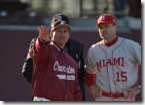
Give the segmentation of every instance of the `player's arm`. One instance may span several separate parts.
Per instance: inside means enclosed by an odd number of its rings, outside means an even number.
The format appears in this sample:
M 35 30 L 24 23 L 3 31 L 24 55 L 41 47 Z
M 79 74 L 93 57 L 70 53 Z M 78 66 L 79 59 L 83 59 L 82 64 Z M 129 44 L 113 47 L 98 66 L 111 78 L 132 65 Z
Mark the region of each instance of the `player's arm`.
M 134 41 L 130 41 L 130 43 L 128 43 L 128 46 L 130 53 L 132 56 L 134 60 L 134 62 L 135 62 L 140 65 L 141 65 L 141 48 L 140 44 Z
M 131 52 L 133 59 L 134 57 L 134 62 L 135 62 L 139 65 L 141 65 L 141 47 L 139 43 L 132 41 L 131 42 L 129 45 L 131 46 L 129 46 L 130 50 L 130 54 Z M 127 98 L 129 98 L 133 101 L 135 101 L 135 99 L 136 95 L 140 93 L 141 91 L 142 85 L 141 87 L 141 82 L 139 81 L 137 81 L 136 84 L 135 84 L 131 87 L 128 89 L 127 94 L 125 94 L 126 99 Z
M 94 98 L 95 97 L 99 97 L 100 95 L 100 89 L 101 88 L 97 87 L 96 83 L 96 79 L 97 69 L 96 65 L 93 59 L 94 59 L 94 55 L 92 49 L 90 48 L 88 52 L 87 60 L 86 65 L 86 69 L 85 80 L 86 84 L 90 90 L 90 91 Z
M 101 89 L 96 85 L 96 72 L 92 73 L 90 73 L 86 72 L 86 76 L 85 77 L 86 83 L 93 97 L 100 97 L 101 93 Z
M 135 54 L 135 58 L 139 65 L 141 65 L 141 46 L 137 43 L 135 43 L 134 48 Z
M 85 80 L 88 87 L 90 87 L 96 83 L 96 72 L 92 73 L 93 72 L 86 72 L 85 76 Z
M 88 87 L 90 87 L 90 86 L 95 84 L 96 82 L 96 72 L 97 68 L 96 70 L 96 65 L 93 59 L 94 59 L 93 56 L 94 56 L 93 51 L 93 50 L 91 47 L 88 51 L 88 53 L 86 61 L 86 68 L 85 81 Z

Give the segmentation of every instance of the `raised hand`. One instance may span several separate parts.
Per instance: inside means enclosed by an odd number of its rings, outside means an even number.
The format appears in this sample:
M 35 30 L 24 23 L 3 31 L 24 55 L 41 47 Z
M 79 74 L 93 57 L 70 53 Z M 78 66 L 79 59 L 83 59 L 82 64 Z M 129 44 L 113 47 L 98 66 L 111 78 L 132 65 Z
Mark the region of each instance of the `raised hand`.
M 39 33 L 39 36 L 37 36 L 41 39 L 46 40 L 44 41 L 49 41 L 49 31 L 47 27 L 43 25 L 37 28 L 37 29 Z

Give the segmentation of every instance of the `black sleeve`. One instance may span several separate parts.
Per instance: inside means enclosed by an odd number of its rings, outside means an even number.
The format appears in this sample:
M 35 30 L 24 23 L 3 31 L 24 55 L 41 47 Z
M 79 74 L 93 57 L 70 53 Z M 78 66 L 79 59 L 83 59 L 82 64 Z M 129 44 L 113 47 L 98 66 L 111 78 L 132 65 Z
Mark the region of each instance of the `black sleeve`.
M 84 44 L 75 39 L 72 39 L 72 37 L 66 45 L 65 48 L 66 48 L 68 53 L 70 54 L 68 55 L 72 55 L 71 56 L 78 64 L 79 71 L 78 74 L 78 79 L 82 81 L 84 80 L 84 71 L 85 73 L 84 66 L 84 54 L 83 56 L 84 50 Z
M 82 44 L 80 44 L 78 50 L 77 49 L 79 56 L 78 63 L 79 69 L 78 76 L 80 77 L 77 77 L 81 79 L 81 81 L 84 81 L 84 71 L 85 73 L 84 66 L 84 54 L 83 53 L 84 49 L 84 45 Z
M 32 75 L 33 65 L 33 59 L 29 57 L 30 58 L 26 58 L 26 60 L 24 62 L 22 70 L 22 74 L 26 81 L 30 83 L 31 83 L 32 79 Z M 34 43 L 36 40 L 36 38 L 33 38 L 29 46 L 29 50 L 28 53 L 32 50 Z M 28 55 L 28 54 L 27 53 L 27 55 Z
M 28 60 L 27 58 L 23 65 L 22 72 L 24 78 L 25 78 L 27 82 L 31 83 L 32 77 L 32 72 L 33 66 L 33 62 L 32 58 L 28 58 Z
M 79 55 L 78 60 L 78 68 L 79 66 L 78 74 L 78 78 L 79 84 L 81 88 L 83 95 L 82 101 L 83 100 L 84 102 L 85 98 L 85 89 L 84 85 L 85 81 L 84 77 L 85 75 L 84 62 L 84 44 L 80 43 L 77 43 L 79 44 L 75 46 L 78 46 L 77 53 Z
M 83 100 L 85 100 L 85 95 L 84 80 L 85 73 L 84 66 L 84 44 L 75 39 L 73 39 L 71 38 L 68 42 L 65 47 L 66 51 L 70 54 L 68 55 L 72 55 L 71 56 L 78 64 L 78 69 L 79 67 L 78 74 L 78 78 L 79 84 L 81 88 L 83 95 Z

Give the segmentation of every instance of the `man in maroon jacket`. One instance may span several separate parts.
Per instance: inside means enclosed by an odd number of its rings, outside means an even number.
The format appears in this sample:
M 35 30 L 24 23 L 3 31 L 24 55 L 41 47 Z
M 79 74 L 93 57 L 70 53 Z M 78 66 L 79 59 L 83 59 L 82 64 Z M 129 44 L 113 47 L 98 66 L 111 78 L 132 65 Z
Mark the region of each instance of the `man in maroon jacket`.
M 68 53 L 78 64 L 78 78 L 79 84 L 81 88 L 83 96 L 82 99 L 82 101 L 85 101 L 85 94 L 84 79 L 85 72 L 84 67 L 84 63 L 83 54 L 84 48 L 84 44 L 78 40 L 73 38 L 69 38 L 68 42 L 65 44 L 65 48 L 64 48 L 67 53 L 68 51 Z M 27 82 L 31 84 L 32 80 L 33 65 L 33 61 L 31 57 L 30 56 L 29 52 L 31 52 L 33 46 L 36 40 L 36 37 L 34 37 L 31 42 L 29 48 L 29 49 L 26 60 L 25 60 L 23 65 L 22 72 L 24 78 Z M 60 13 L 55 15 L 54 15 L 51 22 L 52 23 L 57 20 L 61 20 L 66 22 L 66 24 L 70 24 L 69 18 L 65 15 Z
M 68 40 L 69 40 L 70 34 L 71 29 L 67 23 L 66 25 L 65 21 L 64 21 L 58 20 L 60 21 L 54 21 L 52 24 L 51 28 L 50 35 L 48 30 L 45 25 L 38 28 L 39 35 L 34 45 L 34 47 L 31 53 L 31 57 L 33 58 L 33 65 L 32 84 L 32 90 L 34 97 L 34 101 L 81 101 L 82 99 L 82 93 L 79 86 L 77 77 L 78 67 L 76 62 L 68 53 L 64 51 L 64 47 Z M 50 36 L 51 40 L 47 37 Z

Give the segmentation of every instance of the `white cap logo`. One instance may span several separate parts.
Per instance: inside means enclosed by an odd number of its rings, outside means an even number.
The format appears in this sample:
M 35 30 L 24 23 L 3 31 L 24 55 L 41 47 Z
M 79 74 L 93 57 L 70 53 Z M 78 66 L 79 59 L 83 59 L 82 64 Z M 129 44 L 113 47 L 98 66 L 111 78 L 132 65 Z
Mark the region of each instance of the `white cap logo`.
M 105 16 L 103 16 L 102 15 L 101 20 L 105 20 Z
M 63 25 L 66 23 L 63 21 L 62 20 L 60 24 Z

